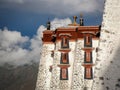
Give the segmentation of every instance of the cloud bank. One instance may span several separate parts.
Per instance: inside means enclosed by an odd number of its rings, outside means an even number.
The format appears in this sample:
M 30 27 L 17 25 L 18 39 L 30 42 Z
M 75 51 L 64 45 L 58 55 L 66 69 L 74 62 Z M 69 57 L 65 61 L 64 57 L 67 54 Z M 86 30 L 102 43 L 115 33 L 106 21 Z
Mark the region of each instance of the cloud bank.
M 20 32 L 16 31 L 11 31 L 6 28 L 5 28 L 2 30 L 0 30 L 0 65 L 4 65 L 6 63 L 10 63 L 8 64 L 19 66 L 17 65 L 31 64 L 33 62 L 39 62 L 40 58 L 40 54 L 42 43 L 41 39 L 42 35 L 42 31 L 47 29 L 44 27 L 46 26 L 41 25 L 38 29 L 36 35 L 34 35 L 34 37 L 30 39 L 28 36 L 22 36 Z M 69 18 L 63 19 L 56 19 L 58 18 L 54 19 L 51 23 L 52 25 L 52 29 L 56 29 L 57 27 L 66 26 L 71 23 L 71 20 Z
M 56 15 L 73 15 L 81 13 L 81 12 L 86 13 L 102 12 L 103 11 L 104 1 L 105 0 L 0 0 L 0 8 L 14 9 L 19 10 L 32 12 L 39 13 L 51 14 Z

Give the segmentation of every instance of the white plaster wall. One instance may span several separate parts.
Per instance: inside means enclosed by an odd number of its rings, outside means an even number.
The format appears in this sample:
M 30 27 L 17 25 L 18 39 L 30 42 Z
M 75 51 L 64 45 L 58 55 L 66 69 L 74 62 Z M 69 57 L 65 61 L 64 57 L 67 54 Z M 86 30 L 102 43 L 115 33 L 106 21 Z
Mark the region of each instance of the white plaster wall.
M 84 51 L 81 49 L 84 47 L 84 43 L 83 40 L 77 40 L 79 41 L 75 42 L 75 46 L 74 57 L 73 67 L 72 78 L 71 90 L 83 90 L 84 86 L 84 76 L 83 75 L 84 71 L 84 67 L 82 66 L 84 59 Z
M 50 87 L 51 73 L 49 70 L 49 68 L 53 63 L 53 58 L 51 56 L 51 51 L 54 50 L 54 44 L 48 44 L 50 45 L 46 44 L 43 44 L 42 51 L 42 55 L 41 56 L 39 68 L 38 75 L 37 79 L 36 90 L 48 90 Z
M 119 31 L 120 27 L 120 0 L 106 0 L 104 13 L 103 18 L 101 34 L 99 46 L 99 50 L 97 54 L 96 64 L 95 69 L 95 74 L 93 86 L 92 90 L 120 90 L 120 29 Z
M 69 90 L 70 90 L 71 85 L 72 81 L 72 76 L 73 68 L 74 58 L 75 48 L 75 44 L 77 43 L 73 42 L 69 42 L 69 46 L 71 50 L 69 53 L 69 61 L 70 67 L 68 68 L 69 70 L 68 69 L 69 73 L 69 84 L 70 82 L 69 86 Z
M 60 58 L 61 54 L 58 50 L 62 47 L 61 46 L 60 42 L 57 42 L 55 46 L 54 52 L 53 63 L 52 75 L 51 79 L 50 86 L 49 90 L 59 90 L 59 85 L 60 87 L 59 83 L 60 85 L 60 68 L 58 66 L 60 63 Z
M 97 55 L 96 49 L 98 49 L 98 46 L 99 40 L 93 40 L 92 43 L 93 46 L 91 46 L 95 49 L 92 51 L 92 57 L 94 66 L 93 67 L 93 76 L 94 78 L 94 73 L 96 62 L 95 64 L 96 60 L 96 55 L 97 57 L 96 53 Z
M 60 68 L 58 66 L 60 63 L 61 52 L 57 50 L 61 49 L 61 43 L 60 41 L 55 44 L 57 45 L 51 44 L 44 44 L 43 46 L 41 58 L 40 62 L 39 71 L 37 82 L 37 85 L 36 90 L 82 90 L 85 88 L 83 87 L 88 87 L 88 90 L 90 90 L 92 84 L 92 80 L 84 80 L 84 67 L 82 65 L 84 62 L 84 51 L 81 49 L 84 48 L 84 40 L 79 40 L 76 42 L 69 42 L 69 46 L 71 50 L 69 53 L 69 60 L 70 68 L 69 66 L 68 71 L 69 79 L 67 80 L 60 80 Z M 98 44 L 98 40 L 94 40 L 93 43 L 93 48 L 94 46 L 95 50 Z M 96 53 L 94 49 L 93 52 L 93 61 L 95 62 Z M 51 57 L 52 50 L 54 50 L 54 57 Z M 49 71 L 49 66 L 51 66 L 52 64 L 52 72 Z
M 92 52 L 93 63 L 95 63 L 96 59 L 96 49 L 98 48 L 99 38 L 98 40 L 94 40 L 93 38 L 92 45 L 93 49 L 94 48 Z
M 55 89 L 53 90 L 70 90 L 71 83 L 72 79 L 72 72 L 74 59 L 75 47 L 75 42 L 69 42 L 69 47 L 71 50 L 69 53 L 69 63 L 70 67 L 68 69 L 68 80 L 60 80 L 60 72 L 60 68 L 58 67 L 57 66 L 59 63 L 60 65 L 61 52 L 57 50 L 61 49 L 61 42 L 57 42 L 56 44 L 56 48 L 55 53 L 56 51 L 57 57 L 56 56 L 57 60 L 56 58 L 57 62 L 54 61 L 54 64 L 56 65 L 53 65 L 57 67 L 55 67 L 54 68 L 59 68 L 59 69 L 55 70 L 53 70 L 52 75 L 53 78 L 52 79 L 55 83 L 55 80 L 57 84 L 53 83 L 51 83 L 52 88 L 51 89 L 51 90 Z M 57 78 L 56 76 L 57 74 Z M 55 61 L 55 58 L 54 59 Z M 56 72 L 58 73 L 55 73 Z M 56 88 L 53 88 L 54 87 Z

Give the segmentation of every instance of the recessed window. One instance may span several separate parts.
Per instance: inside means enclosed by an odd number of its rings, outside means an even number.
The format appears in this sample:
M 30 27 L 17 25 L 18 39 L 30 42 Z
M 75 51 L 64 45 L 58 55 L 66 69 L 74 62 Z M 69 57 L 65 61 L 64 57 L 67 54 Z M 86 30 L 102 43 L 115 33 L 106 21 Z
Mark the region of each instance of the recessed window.
M 60 80 L 68 80 L 68 68 L 61 68 L 60 76 Z
M 85 36 L 84 39 L 84 46 L 87 47 L 92 47 L 92 36 Z
M 92 63 L 92 52 L 90 51 L 86 52 L 85 53 L 84 62 L 87 63 Z
M 85 79 L 92 79 L 93 78 L 92 67 L 85 67 L 85 76 L 84 74 Z
M 64 37 L 63 36 L 61 44 L 61 48 L 69 48 L 69 39 Z
M 69 62 L 68 53 L 61 53 L 61 64 L 69 64 Z

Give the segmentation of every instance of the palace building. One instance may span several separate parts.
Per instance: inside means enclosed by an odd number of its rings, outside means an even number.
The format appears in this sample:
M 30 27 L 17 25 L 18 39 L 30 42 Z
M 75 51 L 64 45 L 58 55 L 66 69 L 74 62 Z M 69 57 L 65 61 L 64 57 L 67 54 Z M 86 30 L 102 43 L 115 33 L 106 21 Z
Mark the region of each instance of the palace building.
M 41 58 L 39 71 L 40 75 L 38 78 L 38 88 L 40 88 L 36 90 L 50 90 L 48 89 L 55 90 L 67 90 L 79 88 L 89 88 L 92 84 L 94 73 L 93 75 L 95 62 L 97 48 L 98 46 L 98 42 L 100 34 L 100 26 L 84 26 L 84 21 L 81 15 L 79 23 L 78 25 L 76 21 L 77 17 L 78 16 L 74 16 L 73 19 L 74 19 L 73 23 L 68 25 L 68 27 L 64 27 L 58 28 L 55 30 L 50 30 L 50 22 L 47 23 L 47 30 L 43 31 L 43 36 L 42 40 L 43 42 L 43 46 Z
M 50 30 L 50 20 L 47 24 L 47 30 L 44 30 L 42 40 L 43 44 L 41 57 L 39 67 L 38 76 L 36 86 L 36 90 L 120 90 L 120 29 L 119 31 L 120 25 L 120 0 L 106 0 L 104 9 L 102 25 L 100 26 L 84 26 L 84 20 L 82 16 L 82 14 L 79 19 L 79 23 L 76 22 L 77 16 L 73 16 L 73 23 L 68 25 L 67 27 L 60 27 L 55 30 Z

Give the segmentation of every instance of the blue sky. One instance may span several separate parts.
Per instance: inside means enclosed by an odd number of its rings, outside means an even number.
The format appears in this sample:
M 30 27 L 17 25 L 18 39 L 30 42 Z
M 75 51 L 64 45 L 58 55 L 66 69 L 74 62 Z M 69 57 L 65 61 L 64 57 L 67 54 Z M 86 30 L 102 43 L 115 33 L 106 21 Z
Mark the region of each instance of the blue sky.
M 81 13 L 83 13 L 84 17 L 85 25 L 100 25 L 102 21 L 103 8 L 104 4 L 104 0 L 0 0 L 0 65 L 4 65 L 2 64 L 7 63 L 14 65 L 22 65 L 27 63 L 31 63 L 31 61 L 39 61 L 40 57 L 39 53 L 40 53 L 42 44 L 41 40 L 42 34 L 41 36 L 42 31 L 46 29 L 45 26 L 48 19 L 49 17 L 50 19 L 52 24 L 52 28 L 54 29 L 59 26 L 65 26 L 70 23 L 71 23 L 72 17 L 72 16 L 77 15 L 79 19 L 80 12 Z M 6 27 L 8 28 L 3 28 Z
M 80 16 L 78 15 L 82 12 L 84 14 L 85 22 L 86 25 L 97 25 L 101 24 L 102 17 L 103 5 L 103 0 L 90 0 L 92 1 L 86 0 L 33 0 L 0 0 L 0 28 L 7 27 L 11 30 L 16 30 L 22 33 L 22 35 L 26 35 L 31 37 L 35 34 L 37 30 L 40 25 L 45 25 L 47 21 L 47 20 L 49 17 L 51 21 L 52 20 L 55 18 L 64 18 L 68 17 L 72 19 L 72 16 L 75 15 Z

